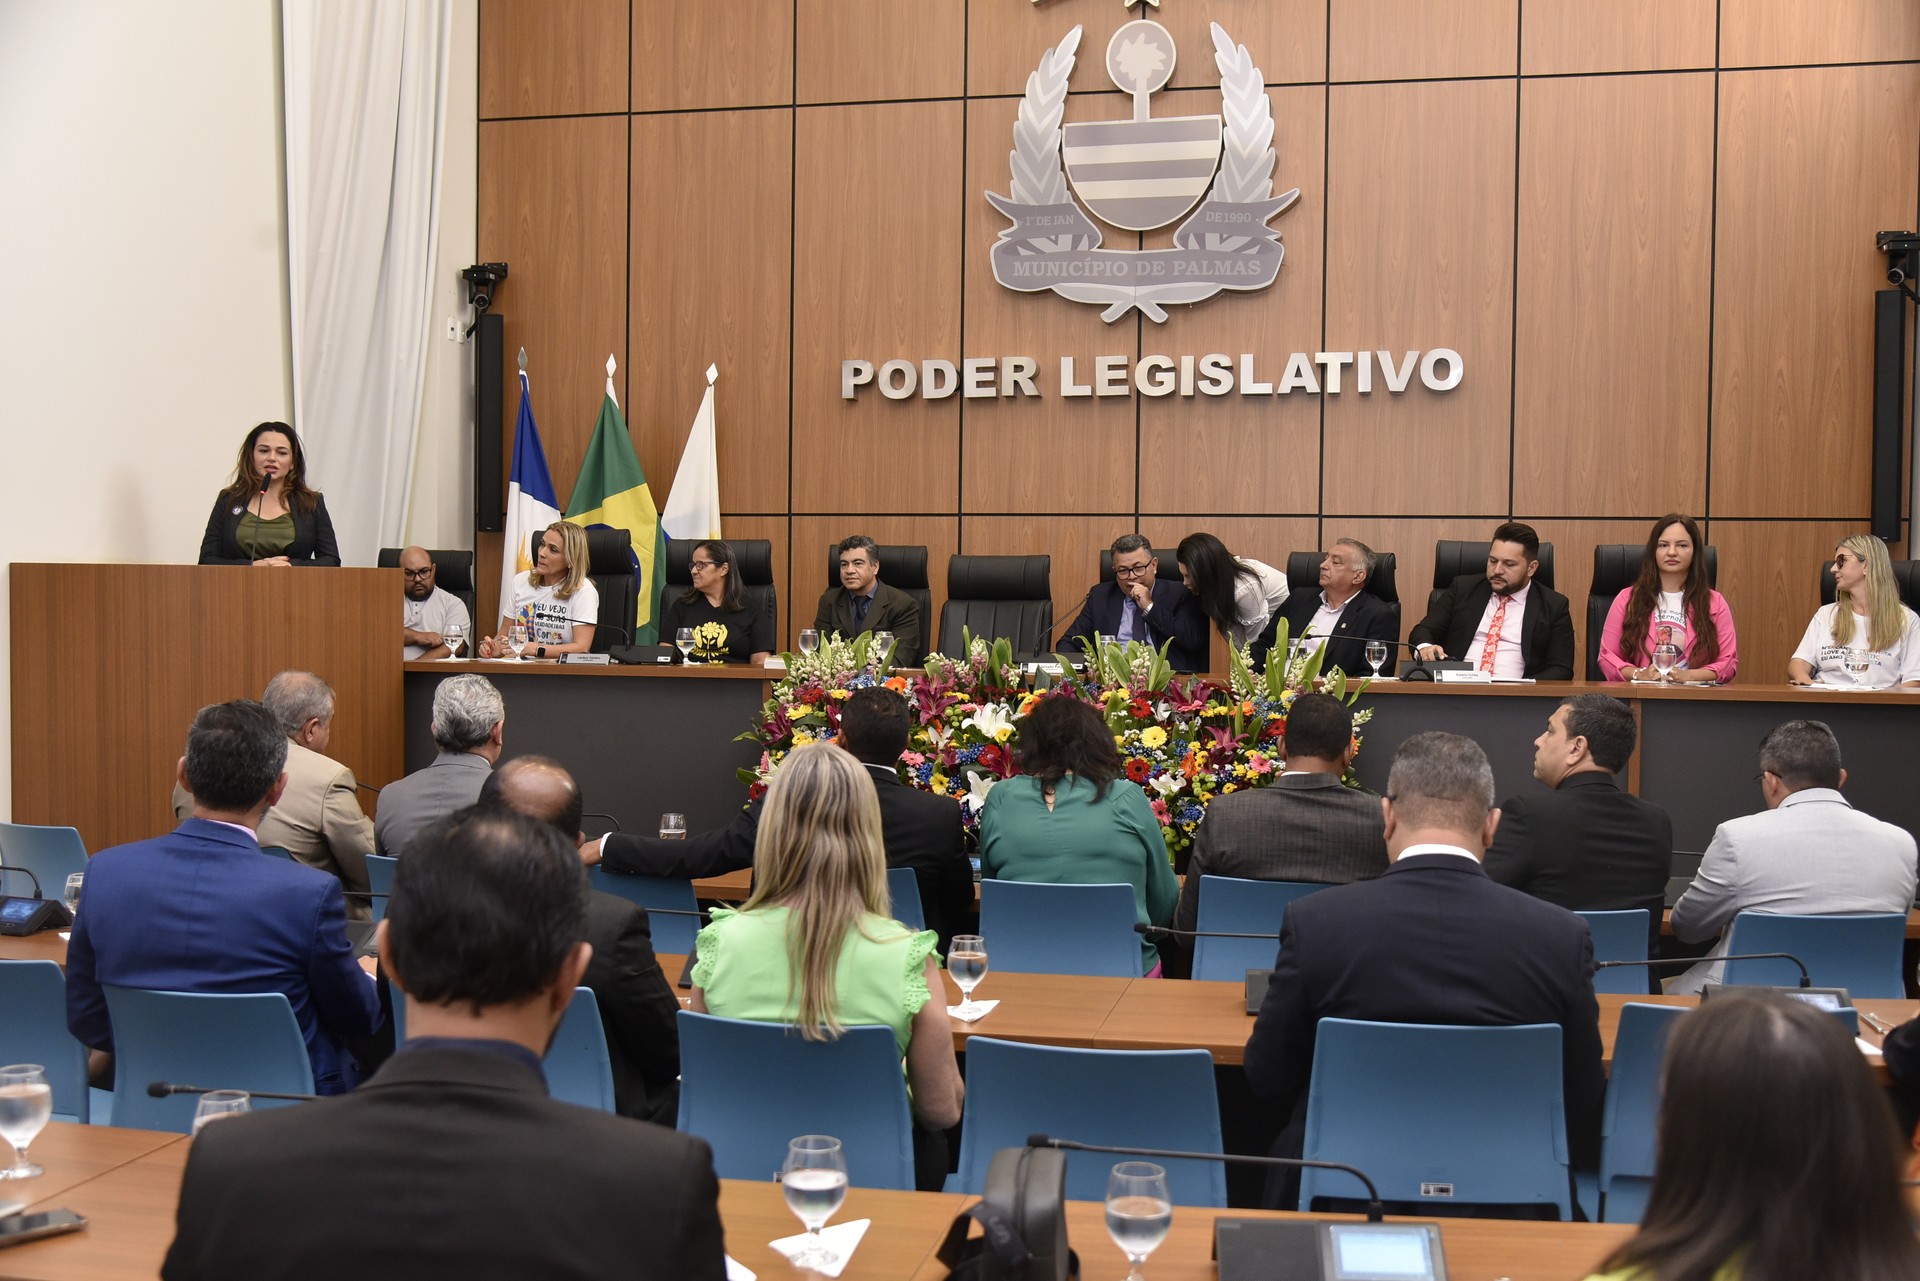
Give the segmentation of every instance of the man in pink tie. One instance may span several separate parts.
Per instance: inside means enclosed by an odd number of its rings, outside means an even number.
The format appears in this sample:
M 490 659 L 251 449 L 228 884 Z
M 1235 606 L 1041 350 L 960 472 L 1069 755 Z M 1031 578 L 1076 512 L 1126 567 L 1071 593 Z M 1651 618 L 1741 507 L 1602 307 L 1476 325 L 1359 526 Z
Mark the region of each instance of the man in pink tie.
M 1539 567 L 1540 540 L 1534 528 L 1520 522 L 1506 522 L 1492 532 L 1485 575 L 1463 574 L 1442 592 L 1425 618 L 1412 630 L 1411 639 L 1420 658 L 1460 660 L 1497 679 L 1569 680 L 1573 679 L 1574 637 L 1568 599 L 1534 579 Z

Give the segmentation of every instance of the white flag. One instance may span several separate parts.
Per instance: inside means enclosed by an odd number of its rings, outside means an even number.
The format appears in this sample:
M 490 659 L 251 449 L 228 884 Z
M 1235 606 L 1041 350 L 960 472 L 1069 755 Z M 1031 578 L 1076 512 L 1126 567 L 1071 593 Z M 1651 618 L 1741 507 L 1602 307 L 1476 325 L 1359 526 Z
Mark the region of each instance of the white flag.
M 662 530 L 671 539 L 718 539 L 723 537 L 718 482 L 714 404 L 714 385 L 718 369 L 710 364 L 707 371 L 707 385 L 673 480 L 670 496 L 660 519 Z

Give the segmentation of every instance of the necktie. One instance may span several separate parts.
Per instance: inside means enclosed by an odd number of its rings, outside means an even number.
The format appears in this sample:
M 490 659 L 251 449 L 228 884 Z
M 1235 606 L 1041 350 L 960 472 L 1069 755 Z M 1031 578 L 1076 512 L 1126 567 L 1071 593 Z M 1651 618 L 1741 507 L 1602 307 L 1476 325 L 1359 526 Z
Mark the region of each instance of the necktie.
M 1493 674 L 1495 656 L 1503 628 L 1505 611 L 1511 598 L 1505 595 L 1500 595 L 1490 623 L 1488 633 L 1478 665 L 1478 671 L 1489 674 Z
M 854 596 L 853 603 L 856 623 L 863 623 L 868 613 L 872 598 L 866 595 Z

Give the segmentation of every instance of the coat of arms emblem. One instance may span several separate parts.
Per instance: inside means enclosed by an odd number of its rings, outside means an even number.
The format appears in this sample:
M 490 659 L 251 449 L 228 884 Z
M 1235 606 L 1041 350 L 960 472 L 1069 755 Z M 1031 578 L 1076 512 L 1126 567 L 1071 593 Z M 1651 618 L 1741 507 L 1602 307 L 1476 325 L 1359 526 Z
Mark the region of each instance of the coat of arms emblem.
M 1222 115 L 1152 117 L 1150 98 L 1171 79 L 1176 51 L 1172 36 L 1156 21 L 1126 22 L 1110 40 L 1105 63 L 1114 83 L 1133 98 L 1132 119 L 1064 124 L 1060 121 L 1083 28 L 1075 26 L 1030 75 L 1015 126 L 1009 196 L 987 194 L 987 200 L 1013 224 L 1002 230 L 990 256 L 996 281 L 1022 293 L 1049 290 L 1071 300 L 1105 305 L 1102 318 L 1111 323 L 1136 308 L 1157 323 L 1166 320 L 1165 304 L 1200 302 L 1224 289 L 1251 291 L 1272 285 L 1285 254 L 1280 235 L 1266 224 L 1298 199 L 1298 188 L 1273 196 L 1273 121 L 1261 71 L 1217 23 L 1210 26 L 1222 91 Z M 1101 248 L 1102 232 L 1087 211 L 1114 227 L 1145 232 L 1182 220 L 1170 249 L 1118 250 Z

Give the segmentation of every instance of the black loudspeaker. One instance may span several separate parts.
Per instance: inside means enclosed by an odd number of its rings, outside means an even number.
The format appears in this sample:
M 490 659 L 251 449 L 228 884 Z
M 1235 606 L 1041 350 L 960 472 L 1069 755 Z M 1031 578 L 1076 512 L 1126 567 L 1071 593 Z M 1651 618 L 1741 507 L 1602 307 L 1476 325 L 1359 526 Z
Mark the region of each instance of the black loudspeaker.
M 1904 388 L 1906 373 L 1906 299 L 1899 289 L 1876 290 L 1871 475 L 1871 527 L 1874 535 L 1886 541 L 1897 541 L 1900 536 L 1901 459 L 1905 417 Z
M 475 526 L 481 532 L 503 532 L 505 520 L 505 450 L 503 439 L 504 317 L 484 312 L 478 317 L 474 341 Z

